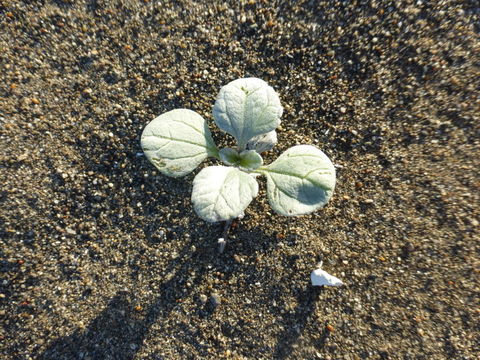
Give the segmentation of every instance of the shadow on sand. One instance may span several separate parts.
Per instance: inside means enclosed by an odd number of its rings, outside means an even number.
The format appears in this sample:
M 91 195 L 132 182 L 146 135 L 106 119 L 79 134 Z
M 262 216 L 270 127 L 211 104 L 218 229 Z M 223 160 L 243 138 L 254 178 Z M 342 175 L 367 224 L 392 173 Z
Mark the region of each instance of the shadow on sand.
M 209 264 L 215 268 L 222 268 L 225 264 L 221 257 L 218 257 L 215 251 L 206 251 L 200 248 L 192 252 L 189 245 L 181 252 L 181 262 L 171 263 L 166 271 L 175 273 L 160 286 L 160 295 L 143 312 L 137 312 L 133 310 L 135 306 L 135 295 L 124 292 L 120 292 L 110 300 L 105 309 L 84 329 L 74 331 L 71 335 L 54 340 L 37 359 L 72 359 L 88 359 L 92 360 L 101 359 L 133 359 L 142 346 L 151 326 L 155 323 L 167 317 L 183 299 L 192 296 L 193 289 L 207 276 Z M 313 319 L 316 302 L 322 290 L 307 286 L 297 292 L 297 307 L 283 316 L 279 322 L 283 331 L 278 334 L 276 347 L 272 350 L 274 354 L 274 359 L 287 359 L 291 354 L 299 338 L 305 329 Z M 199 354 L 206 357 L 210 355 L 205 347 L 196 338 L 195 333 L 188 337 L 188 341 L 196 348 Z M 206 305 L 198 314 L 203 318 L 208 319 L 215 309 Z M 271 289 L 265 289 L 264 297 L 272 299 L 279 296 Z M 184 287 L 185 280 L 192 272 L 196 274 L 194 278 L 187 278 L 194 285 L 189 288 Z M 250 334 L 246 333 L 239 340 L 247 345 Z M 257 240 L 262 237 L 267 240 L 265 235 L 255 231 L 255 236 Z M 265 245 L 271 242 L 259 240 Z M 154 359 L 163 359 L 158 354 Z M 244 271 L 255 271 L 245 267 Z M 276 299 L 279 303 L 282 299 Z M 323 345 L 319 344 L 317 348 Z

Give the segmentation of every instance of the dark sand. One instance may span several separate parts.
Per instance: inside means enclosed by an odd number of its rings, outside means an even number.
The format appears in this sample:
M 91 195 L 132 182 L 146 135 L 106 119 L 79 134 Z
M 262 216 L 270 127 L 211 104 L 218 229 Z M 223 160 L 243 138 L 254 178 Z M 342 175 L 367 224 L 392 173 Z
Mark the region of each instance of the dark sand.
M 2 0 L 0 4 L 0 262 L 0 359 L 478 359 L 480 352 L 479 236 L 480 100 L 480 7 L 477 1 L 258 1 L 26 1 Z M 289 219 L 273 213 L 267 203 L 263 181 L 260 194 L 234 229 L 224 254 L 219 255 L 215 246 L 223 225 L 205 223 L 193 213 L 190 197 L 193 174 L 181 179 L 164 178 L 141 155 L 139 139 L 143 127 L 157 115 L 180 106 L 196 110 L 209 120 L 217 144 L 231 144 L 231 139 L 213 126 L 211 112 L 219 88 L 233 79 L 252 76 L 262 78 L 277 90 L 285 108 L 277 147 L 264 159 L 268 163 L 293 144 L 315 144 L 327 153 L 338 167 L 338 184 L 332 201 L 323 209 L 311 215 Z M 344 288 L 312 288 L 309 275 L 321 258 L 326 270 L 344 280 Z

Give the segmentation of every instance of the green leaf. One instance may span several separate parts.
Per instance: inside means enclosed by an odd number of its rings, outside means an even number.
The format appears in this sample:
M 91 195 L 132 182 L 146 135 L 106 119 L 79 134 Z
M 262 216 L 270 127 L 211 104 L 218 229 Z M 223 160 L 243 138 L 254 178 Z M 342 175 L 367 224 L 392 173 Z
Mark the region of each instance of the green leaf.
M 245 150 L 239 153 L 234 149 L 230 148 L 224 148 L 219 151 L 220 158 L 224 164 L 231 166 L 236 166 L 243 170 L 248 171 L 254 170 L 263 165 L 263 160 L 261 156 L 254 150 Z
M 267 177 L 267 193 L 269 201 L 272 207 L 277 213 L 288 216 L 300 215 L 312 212 L 324 206 L 332 196 L 336 180 L 335 169 L 331 161 L 322 151 L 315 147 L 310 145 L 299 145 L 291 148 L 286 151 L 275 161 L 269 165 L 258 169 L 258 172 L 265 174 Z
M 254 150 L 244 150 L 239 154 L 240 158 L 238 164 L 241 169 L 244 170 L 248 171 L 256 169 L 263 165 L 263 160 L 260 154 L 259 154 Z
M 220 92 L 214 105 L 213 114 L 217 126 L 222 130 L 232 135 L 236 138 L 239 148 L 244 150 L 248 141 L 254 136 L 270 132 L 278 127 L 283 110 L 278 96 L 274 90 L 265 81 L 255 78 L 246 78 L 233 81 L 221 88 Z
M 242 214 L 245 209 L 258 192 L 258 185 L 253 176 L 243 172 L 238 169 L 233 167 L 217 166 L 213 166 L 202 169 L 196 176 L 193 183 L 192 200 L 196 213 L 204 220 L 210 222 L 226 221 L 237 217 Z
M 175 109 L 159 116 L 150 122 L 145 128 L 141 137 L 141 145 L 148 160 L 163 174 L 168 176 L 177 177 L 183 176 L 194 170 L 207 156 L 218 157 L 218 151 L 214 143 L 206 121 L 196 112 L 186 109 Z
M 222 162 L 227 165 L 232 166 L 236 165 L 239 161 L 240 160 L 240 156 L 236 150 L 231 148 L 223 148 L 219 150 L 219 155 Z

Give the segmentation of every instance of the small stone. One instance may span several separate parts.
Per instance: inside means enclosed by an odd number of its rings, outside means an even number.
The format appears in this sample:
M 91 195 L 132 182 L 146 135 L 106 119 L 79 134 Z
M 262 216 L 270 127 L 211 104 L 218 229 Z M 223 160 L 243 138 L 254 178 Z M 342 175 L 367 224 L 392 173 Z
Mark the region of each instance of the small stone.
M 213 293 L 210 297 L 210 304 L 215 308 L 221 304 L 221 299 L 219 295 L 215 293 Z
M 205 305 L 207 303 L 208 299 L 206 295 L 202 294 L 199 297 L 199 299 L 202 305 Z
M 372 199 L 365 199 L 363 202 L 366 204 L 373 204 L 374 202 L 374 200 Z
M 404 248 L 407 253 L 410 253 L 414 251 L 415 249 L 414 245 L 410 242 L 408 242 L 405 246 L 405 248 Z
M 76 235 L 76 231 L 68 227 L 65 229 L 65 230 L 67 234 L 74 235 Z

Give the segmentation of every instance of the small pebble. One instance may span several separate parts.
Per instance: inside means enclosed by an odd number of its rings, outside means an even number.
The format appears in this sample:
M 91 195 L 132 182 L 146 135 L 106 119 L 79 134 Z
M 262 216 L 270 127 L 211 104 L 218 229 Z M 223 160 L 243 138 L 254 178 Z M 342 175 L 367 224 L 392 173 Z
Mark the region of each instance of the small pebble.
M 64 230 L 67 231 L 65 232 L 71 235 L 76 235 L 76 231 L 68 227 Z
M 208 301 L 208 297 L 206 295 L 202 294 L 199 297 L 199 299 L 202 305 L 205 305 L 207 302 Z
M 213 293 L 210 297 L 210 304 L 215 308 L 221 304 L 221 299 L 219 295 L 215 293 Z
M 406 246 L 405 244 L 405 251 L 409 253 L 413 252 L 415 249 L 414 245 L 410 242 L 407 242 Z

